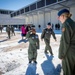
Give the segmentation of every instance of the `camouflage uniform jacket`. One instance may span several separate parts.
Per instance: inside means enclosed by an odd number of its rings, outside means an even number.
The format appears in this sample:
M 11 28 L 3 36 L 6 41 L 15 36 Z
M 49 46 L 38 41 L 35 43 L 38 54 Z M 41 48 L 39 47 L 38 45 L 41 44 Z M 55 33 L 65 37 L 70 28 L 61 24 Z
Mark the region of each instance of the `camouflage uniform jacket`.
M 71 51 L 69 52 L 73 54 L 73 52 L 75 56 L 75 22 L 71 19 L 69 18 L 63 23 L 62 28 L 62 34 L 60 42 L 59 51 L 59 58 L 61 59 L 65 57 L 69 51 Z
M 44 39 L 42 38 L 47 39 L 49 40 L 51 36 L 52 35 L 54 39 L 56 39 L 55 34 L 51 28 L 49 29 L 45 28 L 42 33 L 41 35 L 41 39 Z
M 39 38 L 37 34 L 31 34 L 31 32 L 29 31 L 26 36 L 27 39 L 28 37 L 29 43 L 29 49 L 31 50 L 35 50 L 39 49 Z

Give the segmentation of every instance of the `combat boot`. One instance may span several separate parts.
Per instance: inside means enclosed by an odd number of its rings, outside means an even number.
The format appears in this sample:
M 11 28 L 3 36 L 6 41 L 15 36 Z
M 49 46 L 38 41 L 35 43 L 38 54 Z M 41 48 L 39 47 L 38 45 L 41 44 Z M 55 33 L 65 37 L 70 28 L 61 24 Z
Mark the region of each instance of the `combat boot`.
M 43 52 L 46 54 L 48 54 L 48 52 L 46 51 Z
M 29 61 L 30 64 L 32 61 Z
M 37 61 L 34 61 L 35 64 L 37 64 Z

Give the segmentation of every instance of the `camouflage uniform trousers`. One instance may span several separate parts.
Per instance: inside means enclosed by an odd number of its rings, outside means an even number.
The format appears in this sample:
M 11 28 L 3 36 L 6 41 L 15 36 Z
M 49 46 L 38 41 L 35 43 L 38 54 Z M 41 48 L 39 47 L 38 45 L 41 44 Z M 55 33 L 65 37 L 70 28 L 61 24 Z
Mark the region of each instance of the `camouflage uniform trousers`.
M 48 49 L 50 53 L 52 56 L 53 54 L 50 44 L 50 40 L 46 39 L 44 39 L 46 45 L 45 49 L 45 53 L 47 53 Z
M 37 55 L 37 50 L 33 49 L 34 50 L 28 49 L 28 57 L 29 61 L 36 61 Z
M 74 52 L 70 51 L 69 51 L 66 56 L 66 58 L 65 56 L 63 60 L 62 61 L 62 66 L 64 73 L 63 75 L 75 75 L 75 56 Z
M 10 38 L 10 32 L 7 32 L 8 36 L 9 40 Z

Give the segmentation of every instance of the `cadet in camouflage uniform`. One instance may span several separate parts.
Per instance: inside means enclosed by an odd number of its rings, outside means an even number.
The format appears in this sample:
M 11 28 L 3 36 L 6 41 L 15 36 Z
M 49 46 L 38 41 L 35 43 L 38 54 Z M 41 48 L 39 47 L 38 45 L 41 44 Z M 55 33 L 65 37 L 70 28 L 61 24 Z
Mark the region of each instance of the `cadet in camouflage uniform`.
M 70 18 L 71 16 L 70 11 L 66 9 L 63 9 L 59 11 L 58 14 L 58 19 L 61 21 L 62 25 L 62 34 L 60 43 L 59 52 L 59 57 L 62 61 L 63 75 L 75 75 L 75 22 Z
M 41 35 L 41 39 L 44 39 L 46 45 L 45 49 L 45 53 L 49 53 L 46 51 L 49 50 L 50 54 L 53 55 L 53 54 L 50 44 L 50 40 L 51 34 L 55 40 L 56 42 L 56 39 L 55 34 L 51 28 L 51 23 L 48 23 L 47 28 L 44 29 Z
M 1 25 L 0 24 L 0 30 L 2 34 L 2 32 L 3 26 Z
M 10 26 L 8 25 L 7 24 L 6 31 L 8 35 L 9 40 L 10 38 Z
M 14 27 L 12 25 L 11 28 L 12 36 L 14 34 L 15 37 Z
M 26 36 L 27 39 L 28 37 L 29 43 L 28 56 L 29 62 L 30 64 L 33 60 L 34 63 L 37 63 L 36 58 L 37 60 L 37 49 L 39 49 L 39 38 L 37 34 L 36 33 L 35 29 L 33 28 L 29 31 L 28 32 Z

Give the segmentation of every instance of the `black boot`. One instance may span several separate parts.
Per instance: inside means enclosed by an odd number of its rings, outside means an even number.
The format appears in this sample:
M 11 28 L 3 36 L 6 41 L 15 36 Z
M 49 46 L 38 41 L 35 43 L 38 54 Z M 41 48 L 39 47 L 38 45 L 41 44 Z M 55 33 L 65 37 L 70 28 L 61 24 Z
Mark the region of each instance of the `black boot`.
M 46 51 L 43 52 L 46 54 L 48 54 L 48 52 Z
M 33 62 L 37 64 L 37 61 L 35 61 Z
M 53 53 L 50 55 L 53 56 Z
M 28 62 L 31 63 L 31 61 Z

